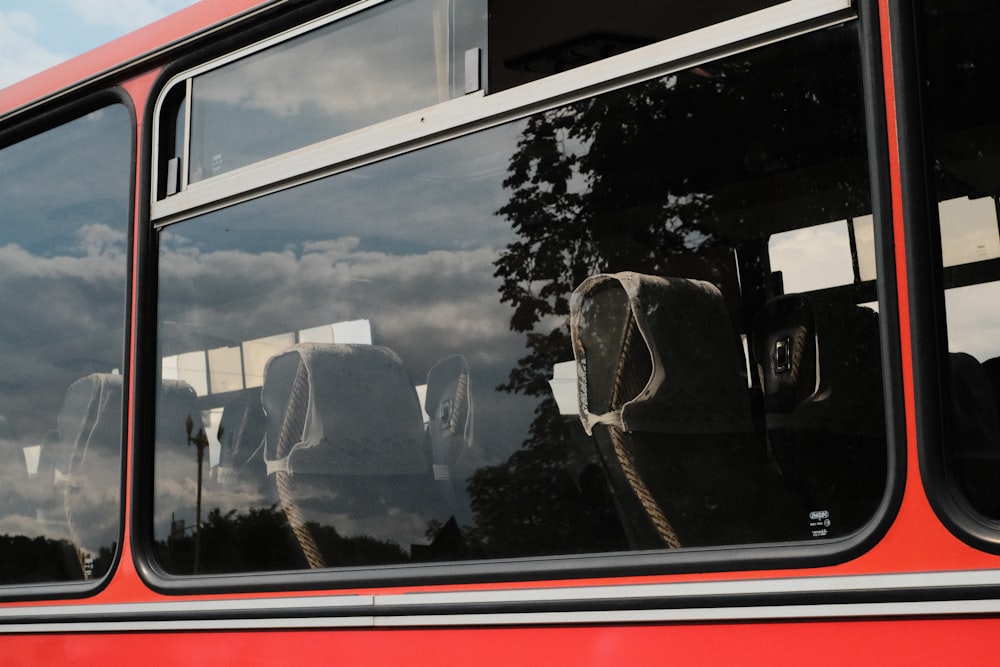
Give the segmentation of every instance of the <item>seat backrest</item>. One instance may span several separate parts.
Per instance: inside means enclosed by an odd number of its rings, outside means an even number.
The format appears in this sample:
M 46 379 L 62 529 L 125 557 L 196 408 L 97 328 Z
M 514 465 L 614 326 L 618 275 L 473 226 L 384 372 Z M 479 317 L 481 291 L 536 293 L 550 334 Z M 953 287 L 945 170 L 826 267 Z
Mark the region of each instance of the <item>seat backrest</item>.
M 869 309 L 831 299 L 811 298 L 801 294 L 789 294 L 772 299 L 759 310 L 753 327 L 751 348 L 764 396 L 769 428 L 787 425 L 792 428 L 825 430 L 878 436 L 884 433 L 884 405 L 881 380 L 881 356 L 877 313 Z
M 78 549 L 94 557 L 102 547 L 110 549 L 118 538 L 120 507 L 122 428 L 122 376 L 109 374 L 92 374 L 77 381 L 69 387 L 65 401 L 57 417 L 57 426 L 61 442 L 60 457 L 55 463 L 55 479 L 58 487 L 64 488 L 65 510 L 72 540 Z
M 265 417 L 261 401 L 261 389 L 257 387 L 244 390 L 227 402 L 223 408 L 217 431 L 217 438 L 220 444 L 219 462 L 215 477 L 223 489 L 238 488 L 249 484 L 254 490 L 263 491 L 266 479 L 266 470 L 263 455 L 263 446 L 265 426 Z
M 752 423 L 744 353 L 722 294 L 712 283 L 684 278 L 671 278 L 627 272 L 594 276 L 584 281 L 573 294 L 571 302 L 571 332 L 577 366 L 581 418 L 588 434 L 597 423 L 616 423 L 626 431 L 670 433 L 720 433 L 745 431 Z M 635 387 L 623 393 L 626 383 Z
M 793 294 L 768 301 L 757 314 L 755 330 L 752 337 L 752 354 L 757 367 L 767 413 L 788 413 L 815 394 L 819 388 L 816 324 L 812 307 L 803 295 Z
M 625 534 L 634 548 L 696 546 L 766 541 L 774 536 L 763 523 L 783 523 L 774 519 L 787 505 L 771 496 L 782 491 L 765 472 L 754 422 L 743 347 L 722 293 L 713 284 L 698 280 L 629 273 L 592 276 L 579 286 L 571 299 L 571 333 L 576 361 L 581 420 L 602 461 Z
M 386 348 L 370 345 L 336 344 L 299 344 L 272 358 L 267 362 L 261 400 L 267 417 L 265 455 L 268 471 L 336 475 L 380 475 L 428 473 L 429 461 L 425 447 L 422 413 L 415 387 L 395 353 Z
M 441 360 L 429 370 L 426 382 L 425 411 L 429 419 L 427 428 L 430 441 L 434 478 L 439 481 L 450 480 L 455 466 L 461 456 L 473 445 L 474 425 L 474 409 L 472 397 L 470 372 L 467 360 L 462 355 L 452 355 Z
M 393 554 L 385 551 L 375 555 L 370 549 L 377 542 L 397 551 L 401 560 L 411 545 L 424 541 L 428 517 L 420 511 L 421 500 L 434 493 L 421 407 L 416 390 L 397 355 L 387 348 L 369 345 L 337 344 L 298 344 L 267 361 L 261 397 L 266 417 L 264 454 L 268 472 L 274 479 L 282 507 L 309 567 L 393 560 Z M 341 540 L 357 538 L 353 549 L 345 548 Z M 362 562 L 345 561 L 351 552 Z M 336 539 L 334 547 L 323 543 Z

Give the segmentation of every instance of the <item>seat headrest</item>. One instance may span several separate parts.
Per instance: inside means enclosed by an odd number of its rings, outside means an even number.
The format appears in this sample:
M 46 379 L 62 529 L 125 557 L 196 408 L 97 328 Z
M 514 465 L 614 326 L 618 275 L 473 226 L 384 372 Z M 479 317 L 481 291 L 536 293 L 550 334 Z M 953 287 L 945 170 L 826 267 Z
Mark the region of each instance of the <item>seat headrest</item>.
M 462 355 L 452 355 L 441 360 L 428 371 L 426 382 L 425 411 L 429 418 L 428 430 L 435 479 L 446 479 L 450 477 L 450 469 L 464 450 L 472 446 L 474 413 L 469 366 L 467 360 Z
M 662 277 L 629 272 L 590 276 L 571 295 L 571 333 L 576 361 L 581 418 L 588 435 L 596 424 L 602 423 L 628 431 L 670 433 L 736 433 L 753 429 L 743 349 L 721 292 L 711 283 L 691 279 Z M 641 386 L 641 390 L 629 396 L 619 396 L 622 386 Z M 641 374 L 638 384 L 625 374 Z
M 57 417 L 57 427 L 65 448 L 61 451 L 65 458 L 56 461 L 57 476 L 73 474 L 80 466 L 84 465 L 89 455 L 120 457 L 122 430 L 122 397 L 123 381 L 120 375 L 94 373 L 74 382 L 68 389 L 64 403 Z
M 255 478 L 252 462 L 256 463 L 262 475 L 264 466 L 259 450 L 264 438 L 265 419 L 261 401 L 261 388 L 246 389 L 224 405 L 217 432 L 220 447 L 219 465 L 217 472 L 218 481 L 226 485 L 233 485 L 246 472 Z
M 765 399 L 765 410 L 770 413 L 789 411 L 815 393 L 819 387 L 819 378 L 815 315 L 809 301 L 800 294 L 789 294 L 767 301 L 757 314 L 752 344 L 753 356 L 756 362 Z
M 61 441 L 55 463 L 55 483 L 64 491 L 64 508 L 72 540 L 78 548 L 95 554 L 102 548 L 109 548 L 118 538 L 121 478 L 122 404 L 123 380 L 121 376 L 109 374 L 92 374 L 77 381 L 68 388 L 66 398 L 57 418 L 57 426 Z
M 159 389 L 156 422 L 157 455 L 169 450 L 186 452 L 189 444 L 188 439 L 187 422 L 191 421 L 191 434 L 197 434 L 203 427 L 202 413 L 198 405 L 198 396 L 193 387 L 185 381 L 177 380 L 162 380 Z
M 343 475 L 382 475 L 426 473 L 430 468 L 425 445 L 422 413 L 415 387 L 395 353 L 386 348 L 369 345 L 337 344 L 299 344 L 270 359 L 265 368 L 261 400 L 267 418 L 265 456 L 268 472 L 311 473 Z
M 754 325 L 752 345 L 753 355 L 761 381 L 769 423 L 801 427 L 809 427 L 877 436 L 884 432 L 884 407 L 878 314 L 871 309 L 842 300 L 788 293 L 770 300 L 759 310 Z

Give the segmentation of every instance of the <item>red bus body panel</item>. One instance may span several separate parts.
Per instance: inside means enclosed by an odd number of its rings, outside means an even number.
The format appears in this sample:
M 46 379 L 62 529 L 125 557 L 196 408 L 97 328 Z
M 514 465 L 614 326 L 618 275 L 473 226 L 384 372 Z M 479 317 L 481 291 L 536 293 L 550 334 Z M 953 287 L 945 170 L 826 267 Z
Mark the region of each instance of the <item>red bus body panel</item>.
M 732 621 L 683 623 L 528 625 L 488 627 L 338 628 L 197 631 L 73 632 L 4 634 L 0 624 L 0 654 L 4 665 L 98 665 L 112 667 L 138 664 L 229 665 L 427 664 L 432 665 L 661 665 L 665 664 L 838 665 L 854 663 L 889 665 L 989 664 L 996 662 L 993 636 L 1000 632 L 1000 619 L 969 616 L 836 619 L 819 612 L 817 618 L 785 621 Z M 906 481 L 901 505 L 889 531 L 870 551 L 846 563 L 813 569 L 609 578 L 600 580 L 438 586 L 418 590 L 488 590 L 705 581 L 734 581 L 792 577 L 821 577 L 996 569 L 1000 558 L 966 545 L 939 522 L 923 490 L 918 462 L 907 281 L 908 268 L 902 242 L 897 244 L 896 262 L 906 431 Z M 254 10 L 275 8 L 286 3 L 254 0 L 207 0 L 0 92 L 0 122 L 9 114 L 25 119 L 36 104 L 70 93 L 97 75 L 125 89 L 132 98 L 137 118 L 137 164 L 143 164 L 141 138 L 152 86 L 164 61 L 162 45 L 178 45 L 208 27 L 218 26 Z M 904 228 L 892 59 L 888 21 L 890 0 L 879 0 L 894 232 L 901 239 Z M 108 585 L 90 599 L 58 601 L 59 606 L 177 601 L 146 586 L 133 560 L 127 521 L 122 558 Z M 138 196 L 133 224 L 136 238 L 145 215 Z M 55 604 L 51 601 L 7 603 L 0 606 L 33 607 Z M 127 470 L 132 471 L 132 442 L 127 443 Z M 198 599 L 234 599 L 241 595 L 209 595 Z M 130 329 L 135 363 L 135 319 Z M 132 295 L 131 313 L 137 312 L 136 294 Z M 126 494 L 126 516 L 130 516 L 130 494 Z M 136 174 L 136 192 L 145 180 Z
M 107 667 L 128 667 L 137 664 L 204 666 L 237 665 L 241 667 L 280 665 L 434 665 L 438 667 L 465 667 L 469 665 L 537 665 L 574 667 L 620 665 L 736 665 L 838 667 L 848 664 L 891 666 L 986 665 L 996 663 L 995 648 L 989 640 L 1000 628 L 1000 620 L 988 619 L 875 620 L 854 621 L 814 621 L 790 624 L 702 624 L 661 626 L 458 629 L 362 630 L 267 632 L 234 632 L 19 636 L 2 637 L 5 664 L 13 666 L 60 665 L 101 665 Z

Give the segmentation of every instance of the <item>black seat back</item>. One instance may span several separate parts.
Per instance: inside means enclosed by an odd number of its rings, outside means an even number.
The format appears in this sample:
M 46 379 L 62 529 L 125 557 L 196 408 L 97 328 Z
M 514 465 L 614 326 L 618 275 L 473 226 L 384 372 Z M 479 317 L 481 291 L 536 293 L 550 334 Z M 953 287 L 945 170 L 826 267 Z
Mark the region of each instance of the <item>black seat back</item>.
M 577 288 L 571 302 L 571 330 L 577 365 L 581 417 L 585 430 L 592 435 L 614 493 L 625 531 L 633 547 L 692 546 L 747 543 L 786 539 L 797 520 L 794 509 L 764 456 L 764 448 L 755 428 L 743 346 L 723 294 L 713 284 L 698 280 L 623 273 L 590 277 Z

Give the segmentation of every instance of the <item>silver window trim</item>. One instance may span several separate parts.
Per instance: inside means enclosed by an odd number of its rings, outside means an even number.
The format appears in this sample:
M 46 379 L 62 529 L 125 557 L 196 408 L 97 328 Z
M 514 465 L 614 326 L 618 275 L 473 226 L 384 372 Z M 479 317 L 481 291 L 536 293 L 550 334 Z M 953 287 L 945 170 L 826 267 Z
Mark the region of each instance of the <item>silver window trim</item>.
M 169 600 L 156 602 L 63 604 L 0 608 L 0 625 L 7 634 L 70 632 L 137 632 L 191 630 L 376 627 L 389 628 L 426 627 L 480 627 L 524 625 L 575 625 L 621 623 L 730 622 L 738 621 L 885 618 L 996 614 L 1000 611 L 1000 599 L 991 593 L 976 597 L 975 592 L 1000 584 L 1000 570 L 923 572 L 869 575 L 845 575 L 581 586 L 367 594 L 332 592 L 293 596 Z M 556 611 L 543 608 L 553 603 L 565 603 L 568 608 Z M 812 595 L 825 595 L 827 602 L 808 602 Z
M 157 200 L 157 172 L 151 176 L 151 219 L 156 226 L 162 226 L 465 134 L 500 124 L 549 108 L 687 68 L 709 59 L 722 57 L 830 26 L 857 17 L 850 0 L 787 0 L 786 2 L 562 73 L 487 96 L 480 92 L 457 98 L 188 185 L 180 193 Z M 189 80 L 194 76 L 378 4 L 385 0 L 373 0 L 355 4 L 334 14 L 173 77 L 156 100 L 152 165 L 158 165 L 159 128 L 162 105 L 173 86 Z

